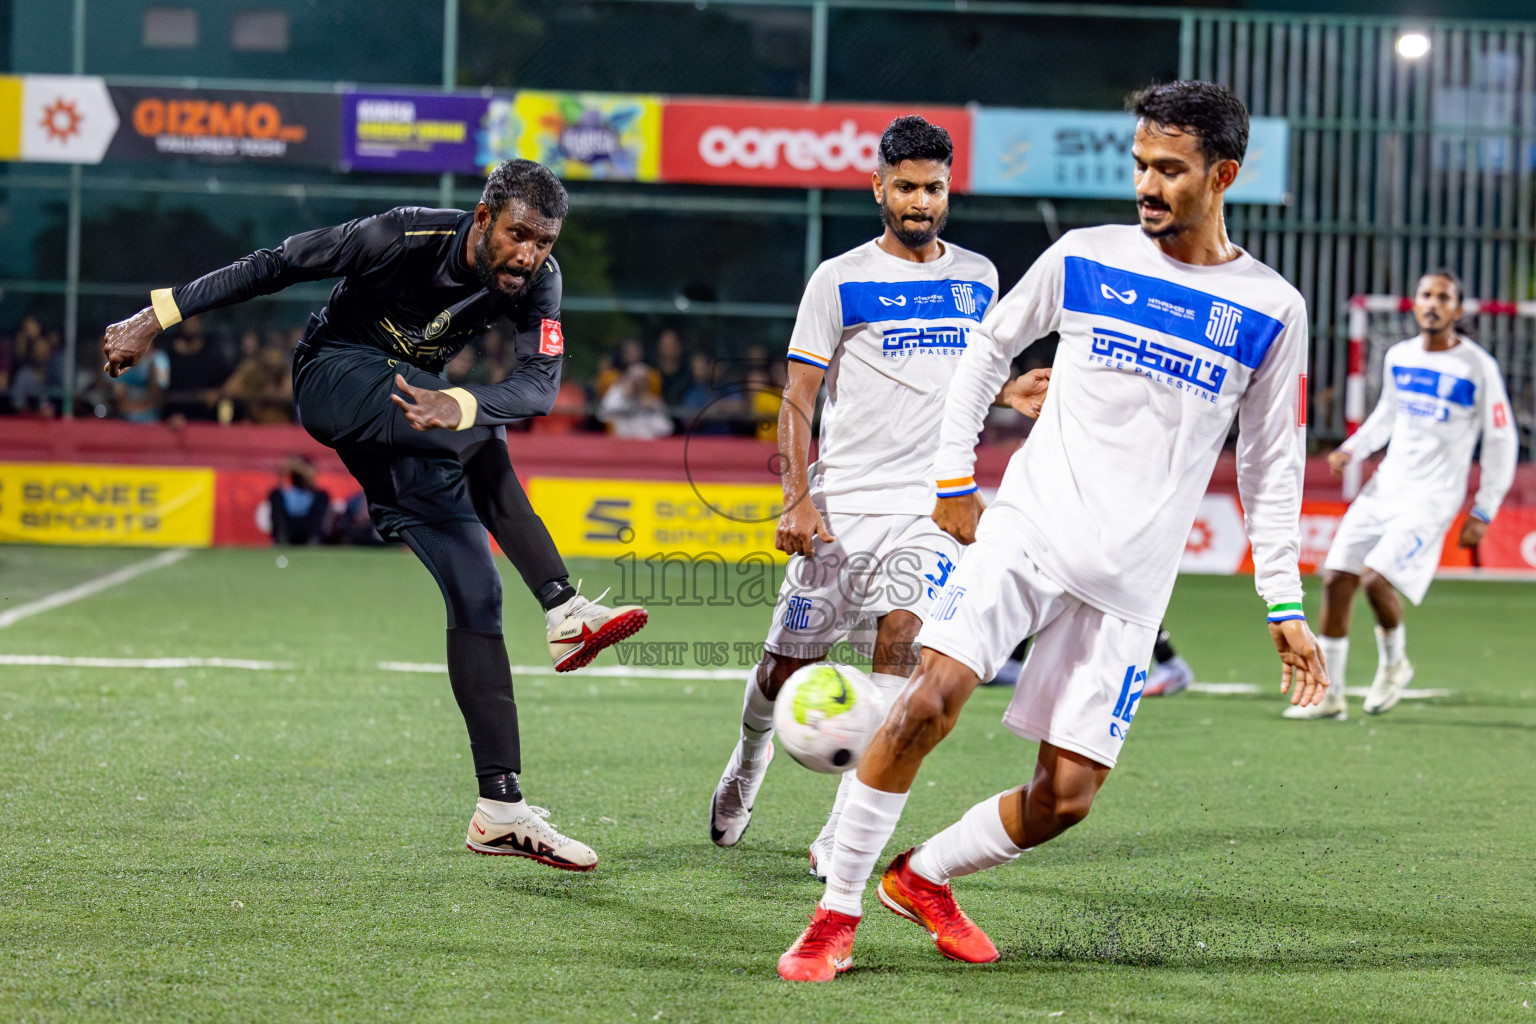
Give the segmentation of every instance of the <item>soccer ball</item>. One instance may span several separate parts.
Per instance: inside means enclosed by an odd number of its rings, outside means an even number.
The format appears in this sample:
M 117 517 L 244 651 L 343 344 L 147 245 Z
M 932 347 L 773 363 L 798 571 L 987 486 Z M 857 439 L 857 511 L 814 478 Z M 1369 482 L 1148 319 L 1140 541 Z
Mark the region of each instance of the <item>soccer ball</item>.
M 821 662 L 800 668 L 788 678 L 778 694 L 774 711 L 774 728 L 783 747 L 799 764 L 816 772 L 839 774 L 854 768 L 883 721 L 887 710 L 879 691 L 866 674 L 848 665 Z

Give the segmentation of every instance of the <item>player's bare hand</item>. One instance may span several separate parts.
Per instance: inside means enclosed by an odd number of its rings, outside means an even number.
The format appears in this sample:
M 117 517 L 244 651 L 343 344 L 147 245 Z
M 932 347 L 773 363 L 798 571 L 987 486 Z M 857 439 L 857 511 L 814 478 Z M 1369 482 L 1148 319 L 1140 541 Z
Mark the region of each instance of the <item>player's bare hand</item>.
M 785 508 L 778 521 L 775 538 L 775 548 L 790 555 L 799 554 L 811 558 L 814 553 L 813 542 L 818 539 L 825 543 L 831 543 L 836 540 L 826 525 L 820 512 L 807 496 L 802 496 L 799 500 Z
M 1023 374 L 1008 383 L 1003 390 L 1002 397 L 1009 406 L 1030 419 L 1038 419 L 1046 397 L 1051 368 L 1037 368 Z
M 1331 472 L 1335 475 L 1342 475 L 1345 468 L 1351 460 L 1350 454 L 1342 449 L 1336 449 L 1327 456 L 1327 462 Z
M 1291 704 L 1302 706 L 1321 703 L 1329 683 L 1326 666 L 1315 637 L 1304 619 L 1293 619 L 1269 624 L 1269 630 L 1282 664 L 1281 692 L 1290 694 Z
M 457 402 L 451 397 L 440 391 L 415 387 L 406 381 L 402 375 L 397 374 L 395 379 L 397 388 L 413 400 L 408 402 L 398 394 L 391 394 L 392 401 L 403 410 L 408 422 L 415 431 L 423 432 L 436 428 L 453 429 L 460 425 L 461 411 Z
M 1484 538 L 1488 529 L 1488 523 L 1468 514 L 1463 524 L 1459 537 L 1460 546 L 1466 548 L 1475 548 Z
M 976 528 L 980 517 L 986 506 L 978 491 L 973 493 L 954 497 L 942 497 L 937 500 L 932 518 L 940 528 L 964 544 L 974 543 Z
M 116 378 L 140 361 L 148 352 L 161 329 L 159 321 L 152 307 L 146 307 L 131 317 L 108 326 L 105 331 L 102 349 L 105 360 L 104 370 L 111 378 Z

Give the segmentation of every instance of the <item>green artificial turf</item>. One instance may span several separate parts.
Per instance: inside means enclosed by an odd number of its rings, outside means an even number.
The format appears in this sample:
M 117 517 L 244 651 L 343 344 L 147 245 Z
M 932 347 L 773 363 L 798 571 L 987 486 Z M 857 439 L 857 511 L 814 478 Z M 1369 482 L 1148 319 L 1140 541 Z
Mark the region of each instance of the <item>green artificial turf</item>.
M 789 986 L 773 970 L 820 895 L 804 857 L 835 785 L 781 757 L 771 769 L 750 830 L 737 849 L 715 849 L 705 826 L 709 796 L 734 739 L 742 689 L 737 681 L 527 675 L 517 681 L 528 796 L 602 857 L 594 874 L 563 874 L 514 858 L 477 858 L 461 846 L 475 794 L 463 728 L 444 675 L 380 671 L 379 661 L 442 662 L 442 604 L 428 575 L 402 550 L 295 550 L 280 569 L 275 551 L 205 551 L 98 595 L 0 629 L 0 654 L 240 658 L 292 663 L 279 671 L 0 666 L 0 1021 L 376 1021 L 1536 1021 L 1536 586 L 1439 582 L 1407 621 L 1418 686 L 1454 691 L 1368 719 L 1353 699 L 1348 723 L 1283 721 L 1260 603 L 1246 578 L 1181 578 L 1169 615 L 1175 642 L 1205 681 L 1262 683 L 1258 695 L 1188 694 L 1143 702 L 1121 759 L 1087 822 L 1011 866 L 955 882 L 956 897 L 1002 948 L 1002 962 L 981 968 L 942 960 L 920 930 L 869 901 L 851 972 L 829 986 Z M 981 798 L 1027 779 L 1034 749 L 998 725 L 1008 693 L 983 689 L 923 770 L 889 852 L 923 840 Z M 0 548 L 0 609 L 15 606 L 151 554 Z M 644 641 L 761 641 L 768 608 L 656 605 Z M 546 665 L 541 618 L 509 568 L 507 632 L 514 664 Z M 1376 658 L 1364 604 L 1358 610 L 1350 684 L 1367 685 Z M 590 595 L 620 580 L 613 565 L 573 564 Z

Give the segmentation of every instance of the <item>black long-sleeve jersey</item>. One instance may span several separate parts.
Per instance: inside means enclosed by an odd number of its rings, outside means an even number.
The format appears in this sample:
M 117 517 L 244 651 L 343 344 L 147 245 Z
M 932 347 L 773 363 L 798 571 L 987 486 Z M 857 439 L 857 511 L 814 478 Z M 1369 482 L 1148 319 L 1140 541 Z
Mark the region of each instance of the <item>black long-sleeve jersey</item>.
M 189 283 L 151 294 L 163 328 L 182 318 L 278 291 L 296 283 L 340 277 L 325 307 L 313 317 L 303 345 L 314 352 L 338 346 L 367 346 L 436 374 L 470 340 L 504 318 L 511 321 L 518 364 L 514 372 L 498 384 L 464 387 L 477 402 L 476 425 L 494 425 L 549 412 L 559 387 L 563 339 L 559 325 L 562 279 L 557 262 L 550 256 L 522 293 L 515 297 L 485 286 L 463 257 L 474 214 L 455 210 L 403 207 L 336 226 L 293 235 L 274 250 L 263 249 Z

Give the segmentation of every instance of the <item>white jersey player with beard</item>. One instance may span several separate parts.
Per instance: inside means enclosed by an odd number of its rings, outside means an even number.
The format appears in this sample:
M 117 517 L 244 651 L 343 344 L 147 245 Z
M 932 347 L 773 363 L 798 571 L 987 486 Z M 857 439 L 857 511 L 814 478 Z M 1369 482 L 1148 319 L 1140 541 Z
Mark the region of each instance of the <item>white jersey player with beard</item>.
M 791 376 L 780 424 L 780 452 L 785 461 L 785 510 L 777 531 L 778 547 L 791 554 L 761 661 L 748 677 L 740 738 L 711 801 L 710 836 L 717 845 L 733 846 L 745 831 L 772 749 L 771 710 L 780 685 L 796 668 L 824 658 L 843 639 L 873 660 L 872 680 L 889 702 L 912 669 L 911 639 L 960 558 L 961 545 L 930 518 L 937 498 L 932 467 L 947 390 L 968 343 L 997 294 L 997 272 L 989 259 L 938 238 L 947 208 L 949 136 L 920 118 L 899 118 L 882 138 L 882 166 L 873 183 L 887 223 L 885 234 L 821 264 L 806 286 L 787 351 Z M 810 849 L 811 870 L 821 878 L 846 783 L 822 834 Z M 820 385 L 825 385 L 817 461 L 805 466 L 811 411 Z

